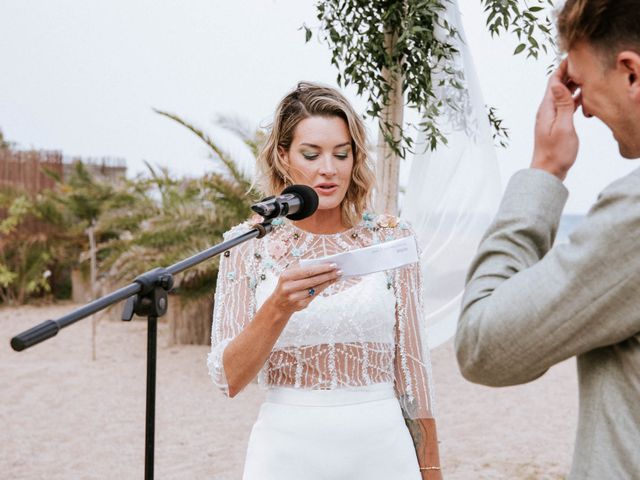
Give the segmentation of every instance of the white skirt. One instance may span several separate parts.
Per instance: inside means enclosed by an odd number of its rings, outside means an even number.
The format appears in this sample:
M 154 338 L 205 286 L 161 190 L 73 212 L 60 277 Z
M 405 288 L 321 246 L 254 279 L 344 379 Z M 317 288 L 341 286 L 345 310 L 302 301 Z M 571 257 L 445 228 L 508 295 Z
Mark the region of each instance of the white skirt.
M 391 480 L 420 480 L 421 476 L 413 443 L 405 423 L 391 384 L 381 384 L 366 387 L 332 390 L 304 390 L 289 388 L 276 388 L 269 390 L 252 430 L 247 451 L 243 480 Z

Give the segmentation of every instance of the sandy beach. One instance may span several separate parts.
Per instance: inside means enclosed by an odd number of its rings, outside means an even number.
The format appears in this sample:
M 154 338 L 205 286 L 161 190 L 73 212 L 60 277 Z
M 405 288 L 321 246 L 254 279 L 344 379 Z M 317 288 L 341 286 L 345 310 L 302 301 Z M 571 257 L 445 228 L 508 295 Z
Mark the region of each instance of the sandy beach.
M 143 477 L 144 454 L 146 325 L 142 320 L 129 323 L 103 320 L 97 326 L 97 360 L 92 360 L 91 320 L 83 320 L 63 330 L 54 338 L 18 354 L 8 344 L 11 336 L 48 318 L 56 318 L 76 307 L 73 303 L 39 307 L 0 308 L 0 477 L 8 479 L 131 479 Z M 437 399 L 437 412 L 444 476 L 448 479 L 562 479 L 569 471 L 577 414 L 577 385 L 574 359 L 562 363 L 532 384 L 495 390 L 466 382 L 457 370 L 451 341 L 432 352 Z M 156 479 L 241 479 L 245 445 L 264 393 L 253 384 L 233 400 L 227 399 L 211 385 L 205 364 L 208 347 L 196 346 L 167 347 L 167 324 L 159 324 L 156 423 Z

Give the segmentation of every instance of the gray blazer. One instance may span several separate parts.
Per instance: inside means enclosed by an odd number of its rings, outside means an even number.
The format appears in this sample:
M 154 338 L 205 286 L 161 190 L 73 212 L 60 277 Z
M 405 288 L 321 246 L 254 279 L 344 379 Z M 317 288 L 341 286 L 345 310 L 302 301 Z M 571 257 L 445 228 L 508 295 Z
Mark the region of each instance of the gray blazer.
M 640 479 L 640 169 L 613 183 L 602 192 L 586 218 L 570 236 L 570 242 L 551 248 L 568 192 L 557 178 L 541 170 L 529 169 L 516 173 L 509 183 L 497 216 L 483 239 L 469 272 L 456 337 L 456 353 L 461 372 L 470 381 L 492 386 L 504 386 L 525 383 L 541 377 L 552 365 L 577 355 L 580 401 L 577 437 L 570 479 Z

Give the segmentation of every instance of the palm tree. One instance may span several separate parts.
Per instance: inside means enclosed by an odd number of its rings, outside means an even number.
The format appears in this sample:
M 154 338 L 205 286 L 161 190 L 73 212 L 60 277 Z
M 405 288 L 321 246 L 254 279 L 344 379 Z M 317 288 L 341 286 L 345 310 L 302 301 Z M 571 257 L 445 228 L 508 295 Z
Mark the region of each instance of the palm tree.
M 119 235 L 118 231 L 103 230 L 96 233 L 96 224 L 101 216 L 115 209 L 129 207 L 139 199 L 135 194 L 135 189 L 128 180 L 108 181 L 99 180 L 93 176 L 81 161 L 76 161 L 69 179 L 65 181 L 56 172 L 47 172 L 57 181 L 56 188 L 39 196 L 38 208 L 49 222 L 64 229 L 69 237 L 75 238 L 76 247 L 73 252 L 67 252 L 71 268 L 84 267 L 89 260 L 91 297 L 96 298 L 98 287 L 97 283 L 98 261 L 97 242 L 103 242 Z
M 208 147 L 214 160 L 221 166 L 220 172 L 208 173 L 199 178 L 173 178 L 166 168 L 157 169 L 147 164 L 150 177 L 137 179 L 136 186 L 147 201 L 128 207 L 123 211 L 113 210 L 102 215 L 96 223 L 96 230 L 99 234 L 108 229 L 119 230 L 120 235 L 98 245 L 98 257 L 104 257 L 100 264 L 111 284 L 119 284 L 157 266 L 167 266 L 201 251 L 222 240 L 223 233 L 247 218 L 250 205 L 257 199 L 251 188 L 251 180 L 238 165 L 214 140 L 200 129 L 171 113 L 156 111 L 161 115 L 174 121 L 191 131 Z M 175 277 L 175 295 L 170 304 L 169 320 L 172 342 L 185 344 L 207 344 L 210 339 L 212 292 L 217 276 L 219 262 L 215 259 L 197 266 Z M 251 133 L 238 122 L 222 119 L 217 123 L 238 135 L 256 156 L 264 138 L 262 132 Z M 132 216 L 140 220 L 124 229 L 123 225 Z

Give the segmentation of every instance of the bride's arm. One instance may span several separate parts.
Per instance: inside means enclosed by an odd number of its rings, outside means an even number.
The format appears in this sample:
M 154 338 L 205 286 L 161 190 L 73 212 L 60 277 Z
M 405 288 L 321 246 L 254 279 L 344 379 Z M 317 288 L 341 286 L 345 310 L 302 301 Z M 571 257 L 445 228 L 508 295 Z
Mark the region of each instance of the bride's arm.
M 223 363 L 228 385 L 228 393 L 231 398 L 242 390 L 258 373 L 267 360 L 279 336 L 293 314 L 307 307 L 313 299 L 337 279 L 338 275 L 334 264 L 324 264 L 305 267 L 293 267 L 286 270 L 280 275 L 276 289 L 264 303 L 250 322 L 227 346 L 223 355 Z M 308 293 L 309 289 L 314 289 L 315 293 L 312 297 Z
M 292 267 L 281 274 L 275 291 L 256 312 L 255 281 L 256 276 L 254 244 L 250 242 L 231 250 L 221 258 L 216 288 L 210 353 L 207 361 L 212 382 L 232 398 L 257 375 L 268 359 L 274 345 L 293 313 L 306 307 L 318 294 L 339 276 L 334 265 L 318 265 L 304 268 Z M 307 294 L 310 287 L 316 291 L 314 297 Z
M 423 479 L 434 480 L 442 478 L 440 467 L 440 463 L 436 423 L 434 418 L 411 419 L 404 418 L 412 438 L 415 447 L 421 474 Z
M 422 477 L 429 480 L 441 478 L 440 464 L 436 424 L 433 414 L 433 391 L 431 375 L 431 367 L 428 348 L 422 296 L 422 277 L 420 265 L 417 263 L 394 271 L 393 285 L 396 297 L 396 344 L 395 367 L 395 387 L 405 420 L 415 446 Z M 402 230 L 404 235 L 412 235 L 411 229 Z

